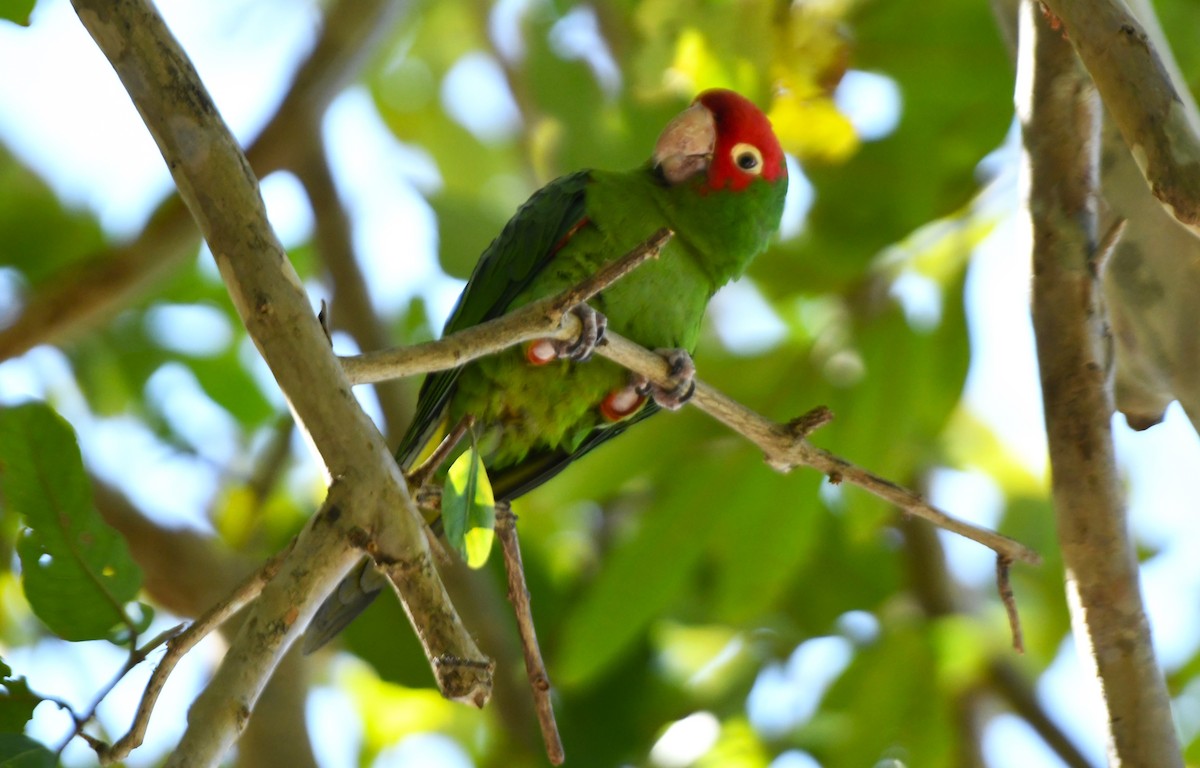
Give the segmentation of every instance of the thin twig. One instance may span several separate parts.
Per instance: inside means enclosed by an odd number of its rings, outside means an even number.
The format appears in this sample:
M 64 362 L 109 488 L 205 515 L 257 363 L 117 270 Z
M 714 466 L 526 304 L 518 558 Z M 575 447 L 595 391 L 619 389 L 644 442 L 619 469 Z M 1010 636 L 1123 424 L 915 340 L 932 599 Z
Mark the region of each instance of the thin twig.
M 495 532 L 501 542 L 508 583 L 508 598 L 513 607 L 523 651 L 527 674 L 548 759 L 554 765 L 561 765 L 566 757 L 555 719 L 551 695 L 551 685 L 540 650 L 532 617 L 529 592 L 526 584 L 516 525 L 516 518 L 507 503 L 497 504 Z
M 997 555 L 996 566 L 997 589 L 1006 611 L 1012 637 L 1012 646 L 1017 653 L 1024 654 L 1023 634 L 1014 595 L 1009 576 L 1009 571 L 1012 560 L 1002 555 Z
M 1113 221 L 1088 258 L 1088 263 L 1093 277 L 1099 278 L 1104 274 L 1109 260 L 1115 250 L 1125 231 L 1128 220 L 1122 217 Z
M 352 384 L 365 384 L 459 367 L 470 361 L 527 341 L 546 337 L 569 338 L 578 334 L 577 319 L 567 313 L 570 309 L 586 301 L 649 259 L 657 257 L 674 234 L 663 227 L 623 257 L 612 262 L 581 283 L 557 295 L 525 305 L 501 317 L 462 330 L 438 340 L 395 349 L 377 351 L 339 358 Z
M 131 648 L 129 655 L 119 671 L 96 695 L 90 708 L 83 714 L 75 714 L 69 705 L 65 705 L 72 715 L 74 726 L 72 731 L 58 748 L 55 753 L 61 757 L 62 752 L 75 737 L 81 737 L 94 748 L 104 743 L 82 730 L 94 717 L 100 704 L 126 675 L 147 658 L 150 653 L 160 645 L 179 633 L 185 625 L 179 624 L 161 632 L 141 647 Z M 61 707 L 65 706 L 62 702 L 55 701 Z
M 812 445 L 789 424 L 779 424 L 769 420 L 703 382 L 697 380 L 695 392 L 690 403 L 746 438 L 763 450 L 768 464 L 783 473 L 797 466 L 808 466 L 824 474 L 834 483 L 849 483 L 899 507 L 905 512 L 924 519 L 939 527 L 973 540 L 1014 561 L 1018 560 L 1035 564 L 1040 563 L 1040 556 L 1025 545 L 993 531 L 957 519 L 931 505 L 916 493 Z M 657 382 L 668 382 L 668 365 L 663 358 L 609 330 L 602 345 L 598 347 L 596 353 Z
M 594 274 L 556 297 L 556 313 L 563 314 L 572 308 L 589 300 L 611 285 L 629 274 L 646 261 L 657 257 L 674 236 L 674 231 L 664 227 L 657 230 L 623 257 L 603 266 Z
M 107 765 L 121 760 L 142 743 L 156 702 L 170 674 L 180 659 L 200 641 L 257 596 L 277 572 L 280 564 L 293 548 L 294 541 L 277 553 L 246 579 L 231 593 L 181 632 L 178 626 L 159 636 L 152 643 L 167 641 L 167 651 L 150 677 L 130 730 L 110 747 L 98 742 L 92 743 L 102 764 Z M 147 643 L 147 652 L 154 646 Z
M 414 492 L 422 488 L 451 453 L 474 424 L 474 415 L 466 414 L 453 428 L 424 462 L 406 475 L 406 479 Z

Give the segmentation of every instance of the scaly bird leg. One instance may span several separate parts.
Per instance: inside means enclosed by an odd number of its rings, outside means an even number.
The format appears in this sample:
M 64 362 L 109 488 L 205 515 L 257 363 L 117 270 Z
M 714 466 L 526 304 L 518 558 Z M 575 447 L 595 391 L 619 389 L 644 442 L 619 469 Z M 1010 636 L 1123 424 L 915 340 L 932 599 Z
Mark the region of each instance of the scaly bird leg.
M 526 357 L 533 365 L 543 365 L 559 358 L 575 362 L 585 362 L 590 359 L 596 347 L 603 339 L 607 324 L 607 318 L 587 304 L 579 304 L 568 311 L 580 320 L 581 330 L 576 338 L 563 340 L 549 339 L 541 339 L 531 343 L 526 349 Z
M 683 348 L 675 349 L 655 349 L 656 353 L 660 354 L 668 363 L 670 380 L 668 384 L 660 386 L 639 374 L 632 374 L 631 383 L 635 391 L 641 396 L 652 396 L 658 406 L 667 410 L 679 410 L 695 393 L 695 379 L 696 369 L 690 354 Z

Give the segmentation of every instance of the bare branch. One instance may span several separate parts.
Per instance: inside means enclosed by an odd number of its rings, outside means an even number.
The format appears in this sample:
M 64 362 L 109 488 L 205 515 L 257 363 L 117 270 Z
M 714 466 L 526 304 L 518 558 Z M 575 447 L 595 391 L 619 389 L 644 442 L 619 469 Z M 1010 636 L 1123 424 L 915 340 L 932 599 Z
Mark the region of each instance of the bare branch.
M 1196 234 L 1200 233 L 1200 139 L 1188 105 L 1176 89 L 1146 30 L 1120 0 L 1045 0 L 1045 5 L 1062 21 L 1071 42 L 1083 62 L 1153 193 L 1173 216 Z
M 551 684 L 541 653 L 532 616 L 529 593 L 526 583 L 516 524 L 516 517 L 506 503 L 497 509 L 495 533 L 501 542 L 507 576 L 508 598 L 513 607 L 524 656 L 526 670 L 548 759 L 554 765 L 561 765 L 566 757 L 556 723 L 551 696 Z
M 1100 106 L 1093 86 L 1061 33 L 1050 28 L 1031 1 L 1022 7 L 1017 102 L 1030 174 L 1027 205 L 1032 223 L 1033 317 L 1044 402 L 1058 534 L 1066 575 L 1068 597 L 1076 639 L 1096 664 L 1095 670 L 1107 709 L 1110 758 L 1114 765 L 1169 767 L 1183 765 L 1164 681 L 1156 661 L 1147 619 L 1141 600 L 1134 543 L 1129 533 L 1121 484 L 1115 465 L 1111 431 L 1112 406 L 1103 362 L 1104 322 L 1097 281 L 1091 266 L 1099 240 L 1096 209 Z M 1134 32 L 1120 32 L 1121 46 L 1139 46 Z M 1145 118 L 1168 114 L 1151 107 Z
M 216 766 L 243 728 L 274 667 L 307 625 L 318 605 L 359 556 L 355 543 L 377 534 L 403 569 L 404 580 L 395 582 L 426 649 L 444 694 L 483 702 L 490 690 L 490 661 L 483 657 L 458 618 L 433 565 L 423 532 L 424 525 L 397 467 L 377 430 L 360 408 L 287 259 L 267 222 L 257 180 L 190 63 L 154 9 L 144 0 L 74 0 L 77 14 L 117 73 L 164 156 L 181 195 L 211 247 L 234 304 L 320 458 L 332 483 L 324 508 L 299 535 L 294 549 L 253 607 L 211 682 L 192 706 L 187 730 L 168 766 Z M 419 624 L 423 621 L 434 622 L 433 630 Z
M 329 277 L 332 291 L 332 327 L 348 331 L 360 349 L 382 349 L 393 342 L 388 329 L 377 313 L 354 250 L 350 220 L 338 192 L 328 158 L 320 141 L 319 116 L 314 116 L 309 129 L 313 142 L 300 162 L 296 163 L 298 177 L 305 189 L 315 216 L 314 240 Z M 397 437 L 412 418 L 415 390 L 400 381 L 378 382 L 375 389 L 386 426 L 385 433 Z
M 1005 608 L 1011 632 L 1013 649 L 1020 654 L 1024 654 L 1025 650 L 1021 626 L 1013 590 L 1011 586 L 1009 571 L 1012 561 L 1002 555 L 998 555 L 996 562 L 996 574 L 997 588 L 1001 601 Z
M 771 421 L 701 381 L 697 381 L 695 393 L 689 402 L 764 450 L 767 463 L 781 472 L 803 465 L 817 470 L 836 483 L 847 482 L 899 507 L 905 512 L 924 519 L 942 528 L 977 542 L 1006 557 L 1036 564 L 1041 559 L 1033 550 L 1005 536 L 952 517 L 931 505 L 916 493 L 859 467 L 829 452 L 811 445 L 805 438 L 804 429 L 812 427 L 802 416 L 798 423 L 800 428 Z M 667 364 L 662 357 L 608 330 L 605 343 L 597 348 L 597 354 L 614 361 L 626 368 L 661 383 L 669 381 Z
M 539 338 L 572 338 L 579 333 L 578 320 L 567 314 L 571 308 L 586 301 L 649 259 L 656 258 L 672 236 L 670 229 L 659 230 L 625 256 L 612 262 L 583 282 L 557 295 L 525 305 L 501 317 L 462 330 L 438 340 L 401 348 L 370 352 L 360 355 L 340 358 L 348 379 L 354 384 L 370 383 L 458 367 L 472 360 L 501 351 L 511 346 Z
M 139 704 L 131 729 L 110 747 L 97 750 L 102 763 L 106 765 L 122 760 L 142 743 L 157 699 L 178 661 L 199 642 L 257 596 L 278 571 L 281 562 L 292 549 L 291 545 L 275 555 L 233 591 L 185 629 L 167 640 L 167 651 L 152 674 Z
M 120 492 L 93 479 L 94 497 L 102 517 L 122 534 L 143 572 L 145 588 L 154 601 L 181 616 L 198 617 L 223 600 L 262 563 L 230 551 L 219 539 L 184 528 L 170 528 L 150 520 Z M 297 648 L 287 654 L 262 693 L 257 709 L 238 743 L 237 766 L 254 766 L 277 763 L 298 768 L 315 765 L 303 711 L 307 687 Z M 279 460 L 294 425 L 290 413 L 277 426 L 248 483 L 260 500 L 269 492 Z M 232 637 L 240 624 L 240 616 L 235 616 L 220 628 L 227 638 Z
M 128 244 L 105 249 L 64 270 L 30 297 L 12 323 L 0 330 L 0 360 L 15 357 L 42 343 L 58 343 L 88 329 L 177 270 L 184 260 L 196 253 L 198 235 L 187 208 L 176 194 L 162 203 L 138 237 Z M 403 4 L 397 0 L 341 0 L 330 7 L 317 45 L 298 71 L 279 109 L 246 154 L 260 177 L 296 163 L 313 138 L 296 129 L 297 125 L 316 125 L 313 115 L 320 115 L 358 69 L 374 43 L 387 30 Z
M 468 413 L 453 427 L 427 459 L 408 473 L 406 478 L 412 488 L 418 491 L 423 488 L 441 465 L 451 454 L 474 424 L 474 416 Z

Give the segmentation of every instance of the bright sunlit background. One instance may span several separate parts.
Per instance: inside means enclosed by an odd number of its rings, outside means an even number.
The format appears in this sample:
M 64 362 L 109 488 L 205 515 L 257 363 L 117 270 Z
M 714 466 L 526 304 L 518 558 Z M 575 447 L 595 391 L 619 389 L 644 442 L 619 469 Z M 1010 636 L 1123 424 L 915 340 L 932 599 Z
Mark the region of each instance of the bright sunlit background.
M 0 25 L 0 140 L 47 181 L 66 203 L 94 213 L 112 238 L 132 238 L 172 186 L 160 156 L 109 66 L 85 33 L 66 0 L 40 0 L 31 28 Z M 203 528 L 221 470 L 239 458 L 234 426 L 213 409 L 184 370 L 162 370 L 150 381 L 151 395 L 177 427 L 205 449 L 202 456 L 179 456 L 130 419 L 99 419 L 90 413 L 60 352 L 43 346 L 0 366 L 0 403 L 52 396 L 64 414 L 87 437 L 81 447 L 88 467 L 124 488 L 143 509 L 166 520 Z M 1028 304 L 1029 270 L 1024 223 L 1017 214 L 1019 150 L 1015 133 L 982 166 L 994 179 L 975 203 L 982 213 L 1001 220 L 974 256 L 966 288 L 972 355 L 965 397 L 970 409 L 1002 438 L 1036 483 L 1046 483 L 1046 450 Z M 443 275 L 434 256 L 437 237 L 434 216 L 417 190 L 442 183 L 428 158 L 400 146 L 380 121 L 367 94 L 351 88 L 335 101 L 324 126 L 336 180 L 353 219 L 355 243 L 379 307 L 395 310 L 420 289 L 435 316 L 445 316 L 461 283 Z M 1129 430 L 1120 416 L 1115 421 L 1116 447 L 1127 479 L 1132 521 L 1141 540 L 1157 552 L 1141 570 L 1160 660 L 1168 669 L 1183 664 L 1197 645 L 1200 525 L 1190 481 L 1200 463 L 1200 444 L 1176 405 L 1164 423 L 1140 434 Z M 168 0 L 158 5 L 191 56 L 227 121 L 243 143 L 253 138 L 274 110 L 295 68 L 313 42 L 320 12 L 296 13 L 293 0 L 259 2 Z M 787 662 L 763 670 L 746 703 L 752 725 L 764 732 L 781 732 L 806 719 L 851 655 L 848 640 L 829 636 L 802 643 Z M 83 706 L 119 668 L 124 654 L 100 642 L 76 646 L 48 640 L 28 651 L 0 651 L 35 689 Z M 1100 696 L 1068 642 L 1037 693 L 1098 765 L 1103 762 Z M 515 110 L 503 81 L 486 59 L 461 63 L 440 87 L 448 112 L 474 133 L 511 131 Z M 223 649 L 212 639 L 181 663 L 159 705 L 146 746 L 128 764 L 148 765 L 182 733 L 185 708 Z M 878 74 L 850 72 L 836 98 L 866 141 L 888 136 L 905 106 L 899 91 Z M 363 730 L 335 687 L 318 687 L 309 698 L 310 722 L 325 768 L 354 767 Z M 780 323 L 751 288 L 734 285 L 714 303 L 711 320 L 728 346 L 768 346 Z M 932 477 L 931 500 L 955 514 L 988 526 L 996 522 L 1003 496 L 985 474 L 945 470 Z M 670 725 L 654 748 L 650 760 L 663 768 L 688 765 L 715 744 L 720 721 L 702 710 Z M 1002 715 L 988 726 L 985 747 L 990 766 L 1012 768 L 1059 764 L 1018 719 Z M 286 246 L 308 240 L 313 218 L 296 180 L 278 173 L 261 185 L 274 226 Z M 378 757 L 373 766 L 470 766 L 470 759 L 453 741 L 433 734 L 404 739 Z M 223 343 L 231 331 L 219 313 L 167 308 L 154 327 L 167 344 Z M 562 25 L 561 40 L 590 58 L 601 82 L 616 88 L 621 76 L 596 41 L 595 19 L 585 13 Z M 979 558 L 972 543 L 944 535 L 951 568 L 964 583 L 985 591 L 993 578 L 990 561 Z M 111 732 L 123 731 L 148 672 L 144 665 L 121 684 L 100 713 Z M 916 320 L 939 312 L 938 297 L 916 280 L 897 285 L 907 312 Z M 492 14 L 499 47 L 519 45 L 511 21 L 527 0 L 503 0 Z M 787 229 L 802 229 L 812 192 L 795 163 Z M 65 717 L 43 705 L 34 724 L 35 737 L 55 745 L 69 729 Z M 793 750 L 776 759 L 771 768 L 809 768 L 818 762 Z M 875 632 L 872 617 L 847 615 L 847 634 Z M 0 260 L 0 316 L 14 290 Z M 85 766 L 90 756 L 78 743 L 66 752 L 68 763 Z M 360 673 L 348 658 L 336 666 L 335 676 Z M 887 424 L 880 424 L 879 440 L 887 441 Z

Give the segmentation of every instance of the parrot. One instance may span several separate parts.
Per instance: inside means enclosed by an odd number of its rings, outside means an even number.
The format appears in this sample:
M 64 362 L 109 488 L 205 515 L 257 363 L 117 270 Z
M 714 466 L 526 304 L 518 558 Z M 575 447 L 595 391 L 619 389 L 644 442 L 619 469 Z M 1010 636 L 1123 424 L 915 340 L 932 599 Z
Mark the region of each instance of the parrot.
M 661 409 L 678 410 L 695 390 L 692 357 L 707 304 L 719 287 L 741 276 L 754 257 L 764 250 L 780 225 L 788 180 L 786 157 L 766 115 L 752 101 L 729 89 L 704 90 L 662 130 L 649 161 L 630 171 L 584 170 L 557 178 L 533 194 L 517 211 L 479 259 L 445 325 L 446 335 L 500 316 L 513 309 L 573 287 L 607 263 L 622 257 L 662 227 L 674 233 L 661 253 L 572 311 L 582 322 L 578 339 L 542 339 L 427 376 L 419 392 L 414 419 L 395 455 L 407 472 L 453 424 L 472 416 L 472 438 L 497 502 L 508 502 L 542 484 L 578 458 Z M 368 605 L 387 582 L 365 559 L 319 608 L 306 634 L 305 653 L 323 646 Z M 588 360 L 607 328 L 665 356 L 671 372 L 671 384 L 660 387 L 604 359 Z

